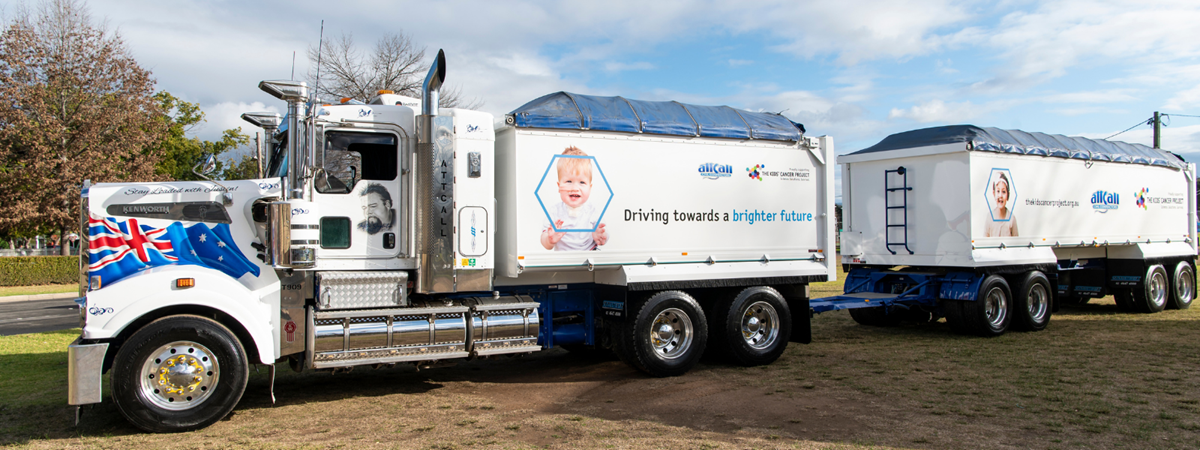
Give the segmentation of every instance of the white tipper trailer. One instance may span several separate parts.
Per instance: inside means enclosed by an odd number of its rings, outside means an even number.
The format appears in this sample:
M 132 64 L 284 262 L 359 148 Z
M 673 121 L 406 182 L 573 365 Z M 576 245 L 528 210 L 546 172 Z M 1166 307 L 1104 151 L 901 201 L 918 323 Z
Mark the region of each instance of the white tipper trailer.
M 891 135 L 875 146 L 837 158 L 842 167 L 842 202 L 841 261 L 847 272 L 843 296 L 812 300 L 814 312 L 848 309 L 858 323 L 883 327 L 903 319 L 929 320 L 944 316 L 955 331 L 992 337 L 1011 328 L 1034 331 L 1043 329 L 1060 303 L 1084 303 L 1091 299 L 1112 294 L 1121 310 L 1151 313 L 1168 308 L 1188 308 L 1195 296 L 1196 222 L 1195 166 L 1168 152 L 1137 144 L 962 125 L 922 129 Z
M 780 115 L 714 107 L 557 93 L 530 102 L 498 121 L 485 112 L 437 108 L 438 90 L 445 77 L 445 57 L 440 51 L 419 100 L 384 92 L 370 101 L 322 105 L 300 81 L 263 81 L 259 88 L 288 103 L 287 117 L 257 112 L 242 117 L 265 128 L 268 152 L 266 174 L 258 180 L 84 184 L 81 222 L 90 247 L 81 258 L 81 337 L 69 347 L 69 404 L 100 403 L 102 375 L 109 374 L 113 401 L 132 424 L 149 431 L 171 432 L 205 427 L 230 413 L 243 394 L 250 364 L 266 364 L 274 381 L 274 364 L 286 361 L 297 370 L 416 364 L 529 353 L 554 346 L 607 348 L 650 376 L 674 376 L 692 369 L 707 348 L 743 365 L 771 364 L 791 342 L 809 342 L 808 282 L 834 279 L 833 139 L 804 137 L 803 128 Z

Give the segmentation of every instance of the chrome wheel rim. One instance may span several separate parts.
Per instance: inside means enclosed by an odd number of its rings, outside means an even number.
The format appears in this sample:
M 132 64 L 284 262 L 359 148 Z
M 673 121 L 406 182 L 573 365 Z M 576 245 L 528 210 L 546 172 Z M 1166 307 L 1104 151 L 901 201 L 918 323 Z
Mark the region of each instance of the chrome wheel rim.
M 676 308 L 668 308 L 659 313 L 655 318 L 650 328 L 650 340 L 658 357 L 665 359 L 675 359 L 685 354 L 692 344 L 694 333 L 692 321 L 684 311 Z
M 1156 270 L 1151 274 L 1149 289 L 1150 299 L 1154 304 L 1157 307 L 1165 306 L 1167 299 L 1167 286 L 1168 286 L 1165 275 L 1161 270 Z
M 777 339 L 779 332 L 779 322 L 778 315 L 774 307 L 767 302 L 760 301 L 752 304 L 744 310 L 741 319 L 741 333 L 746 344 L 753 349 L 764 349 L 770 347 Z
M 1036 283 L 1030 290 L 1027 300 L 1027 305 L 1029 317 L 1034 321 L 1039 323 L 1044 320 L 1048 310 L 1049 296 L 1047 291 L 1044 285 L 1040 283 Z
M 140 380 L 140 389 L 144 397 L 156 406 L 168 410 L 179 411 L 193 408 L 210 398 L 219 378 L 219 362 L 209 349 L 195 342 L 187 341 L 177 341 L 162 346 L 155 350 L 143 365 Z
M 1004 324 L 1007 317 L 1008 307 L 1008 300 L 1001 288 L 997 287 L 988 291 L 984 301 L 985 312 L 987 320 L 992 328 L 998 329 Z
M 1179 271 L 1179 273 L 1176 277 L 1176 291 L 1178 300 L 1180 304 L 1187 305 L 1192 302 L 1194 293 L 1194 276 L 1189 266 L 1184 268 L 1185 269 Z

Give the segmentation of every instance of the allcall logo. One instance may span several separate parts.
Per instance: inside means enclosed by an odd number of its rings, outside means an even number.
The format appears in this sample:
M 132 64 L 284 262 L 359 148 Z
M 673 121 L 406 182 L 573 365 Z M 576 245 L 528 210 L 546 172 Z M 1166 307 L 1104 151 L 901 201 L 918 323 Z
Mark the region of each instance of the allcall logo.
M 714 163 L 704 163 L 699 166 L 698 172 L 702 178 L 711 179 L 716 179 L 730 177 L 732 176 L 732 165 L 725 165 Z
M 1094 210 L 1101 213 L 1105 213 L 1111 210 L 1117 209 L 1119 206 L 1119 194 L 1116 193 L 1099 190 L 1092 195 L 1091 202 Z

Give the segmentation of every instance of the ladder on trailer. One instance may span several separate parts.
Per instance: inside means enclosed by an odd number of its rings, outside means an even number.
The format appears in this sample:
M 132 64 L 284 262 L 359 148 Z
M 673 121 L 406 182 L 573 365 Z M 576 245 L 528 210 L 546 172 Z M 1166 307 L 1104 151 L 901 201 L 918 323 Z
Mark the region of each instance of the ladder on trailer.
M 885 220 L 886 226 L 885 237 L 887 250 L 892 254 L 898 253 L 890 248 L 893 246 L 902 246 L 910 254 L 915 253 L 908 247 L 907 216 L 907 193 L 913 189 L 907 185 L 907 173 L 905 167 L 902 166 L 894 170 L 885 170 Z M 898 228 L 902 237 L 902 241 L 896 242 L 892 240 L 893 228 Z M 892 180 L 899 177 L 900 186 L 893 186 Z M 899 222 L 892 219 L 898 215 L 893 212 L 899 210 Z M 899 202 L 893 202 L 898 196 Z M 894 172 L 898 177 L 892 176 Z

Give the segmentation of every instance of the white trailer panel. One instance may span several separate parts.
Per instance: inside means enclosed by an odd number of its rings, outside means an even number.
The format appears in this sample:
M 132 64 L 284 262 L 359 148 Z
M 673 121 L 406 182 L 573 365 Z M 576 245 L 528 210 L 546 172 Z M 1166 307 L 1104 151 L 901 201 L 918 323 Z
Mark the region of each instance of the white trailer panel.
M 825 256 L 833 253 L 831 170 L 822 160 L 832 162 L 832 141 L 827 138 L 805 141 L 820 146 L 811 150 L 805 144 L 704 138 L 652 137 L 619 133 L 533 130 L 510 127 L 497 131 L 497 200 L 499 204 L 497 276 L 515 278 L 524 271 L 602 271 L 629 265 L 683 265 L 698 269 L 678 275 L 679 279 L 723 278 L 724 266 L 711 263 L 788 264 L 785 276 L 824 276 L 833 273 Z M 560 190 L 559 167 L 567 147 L 579 148 L 590 165 L 592 186 L 585 208 L 593 208 L 599 218 L 592 228 L 563 229 L 591 236 L 602 227 L 608 240 L 590 250 L 565 250 L 544 247 L 541 234 L 564 203 Z M 608 275 L 596 278 L 624 285 L 635 274 Z
M 1074 250 L 1083 247 L 1102 247 L 1114 252 L 1110 257 L 1132 257 L 1136 255 L 1176 256 L 1195 253 L 1195 166 L 1176 159 L 1168 164 L 1110 161 L 1119 157 L 1097 153 L 1091 159 L 1011 152 L 980 151 L 978 142 L 969 141 L 877 151 L 865 151 L 838 158 L 843 167 L 843 262 L 853 264 L 970 267 L 1044 263 L 1073 258 Z M 905 177 L 892 172 L 885 187 L 885 171 L 905 167 Z M 1153 151 L 1173 160 L 1174 156 L 1141 146 L 1140 151 Z M 888 190 L 902 185 L 906 175 L 908 191 Z

